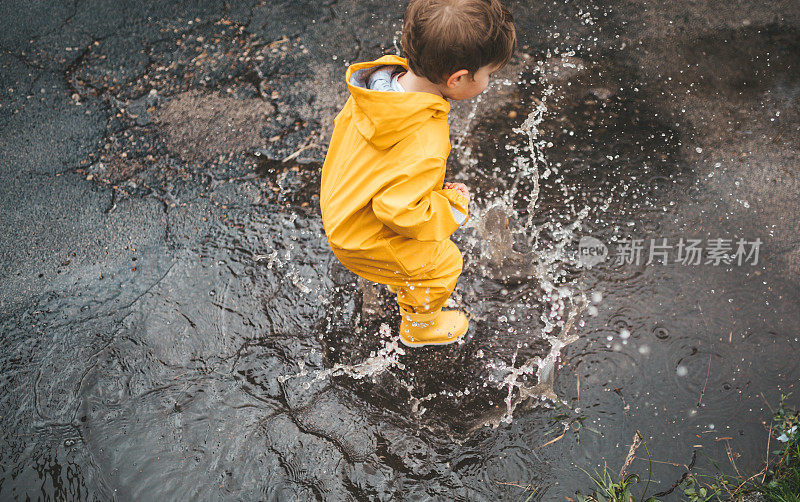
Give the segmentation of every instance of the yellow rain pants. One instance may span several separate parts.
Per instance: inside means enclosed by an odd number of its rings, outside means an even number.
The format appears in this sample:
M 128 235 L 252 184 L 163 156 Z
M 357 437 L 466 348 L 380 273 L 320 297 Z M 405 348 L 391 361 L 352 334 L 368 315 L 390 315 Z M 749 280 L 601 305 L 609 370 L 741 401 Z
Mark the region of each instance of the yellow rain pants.
M 332 247 L 334 253 L 343 265 L 356 274 L 370 281 L 388 285 L 389 290 L 396 294 L 398 305 L 405 311 L 420 313 L 432 312 L 442 308 L 451 294 L 462 271 L 462 255 L 450 239 L 436 244 L 431 254 L 431 263 L 420 266 L 414 270 L 408 271 L 402 262 L 394 257 L 384 260 L 376 259 L 374 254 L 369 257 L 365 253 Z
M 468 219 L 467 199 L 455 190 L 442 188 L 450 147 L 447 120 L 450 105 L 444 98 L 425 92 L 387 92 L 368 89 L 364 83 L 371 71 L 386 65 L 398 65 L 408 69 L 406 60 L 396 56 L 385 56 L 375 61 L 350 65 L 345 77 L 351 95 L 334 121 L 335 126 L 322 171 L 320 201 L 324 227 L 332 250 L 344 266 L 365 279 L 386 285 L 397 294 L 400 307 L 413 313 L 435 311 L 442 307 L 453 290 L 462 269 L 462 255 L 448 237 Z

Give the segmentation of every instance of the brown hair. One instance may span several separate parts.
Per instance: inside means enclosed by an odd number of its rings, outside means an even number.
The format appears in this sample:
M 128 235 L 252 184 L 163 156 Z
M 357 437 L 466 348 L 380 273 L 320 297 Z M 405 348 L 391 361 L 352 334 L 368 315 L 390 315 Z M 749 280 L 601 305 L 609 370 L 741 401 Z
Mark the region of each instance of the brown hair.
M 511 13 L 499 0 L 411 0 L 405 13 L 401 44 L 411 70 L 416 74 L 422 76 L 435 83 L 441 83 L 450 75 L 461 69 L 467 69 L 472 77 L 479 68 L 489 65 L 503 67 L 508 63 L 516 46 L 516 34 Z

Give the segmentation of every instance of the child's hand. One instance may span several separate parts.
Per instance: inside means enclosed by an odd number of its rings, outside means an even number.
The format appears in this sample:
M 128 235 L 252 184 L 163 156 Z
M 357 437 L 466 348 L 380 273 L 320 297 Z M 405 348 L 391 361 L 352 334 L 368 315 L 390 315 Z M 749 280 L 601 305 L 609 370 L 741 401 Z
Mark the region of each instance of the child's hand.
M 461 183 L 453 183 L 447 182 L 443 185 L 445 189 L 451 189 L 455 190 L 461 194 L 469 200 L 470 196 L 469 189 L 465 184 Z

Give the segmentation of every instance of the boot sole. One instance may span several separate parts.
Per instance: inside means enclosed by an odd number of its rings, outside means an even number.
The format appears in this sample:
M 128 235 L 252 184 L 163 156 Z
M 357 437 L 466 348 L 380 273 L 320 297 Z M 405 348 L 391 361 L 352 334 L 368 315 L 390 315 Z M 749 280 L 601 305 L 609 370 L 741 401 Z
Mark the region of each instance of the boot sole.
M 408 347 L 436 346 L 448 345 L 454 343 L 464 338 L 468 330 L 467 329 L 460 335 L 450 340 L 442 342 L 428 342 L 412 343 L 406 342 L 400 335 L 400 342 L 404 345 Z

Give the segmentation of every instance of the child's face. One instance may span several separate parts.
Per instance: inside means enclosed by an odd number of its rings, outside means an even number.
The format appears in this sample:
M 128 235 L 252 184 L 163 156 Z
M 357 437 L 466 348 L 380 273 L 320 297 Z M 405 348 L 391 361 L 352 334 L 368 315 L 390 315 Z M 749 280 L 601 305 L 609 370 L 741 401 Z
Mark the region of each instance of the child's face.
M 482 93 L 487 87 L 492 73 L 498 70 L 498 66 L 488 65 L 478 69 L 472 79 L 466 70 L 461 70 L 453 74 L 448 80 L 446 84 L 446 91 L 443 93 L 445 98 L 456 100 L 470 99 Z

